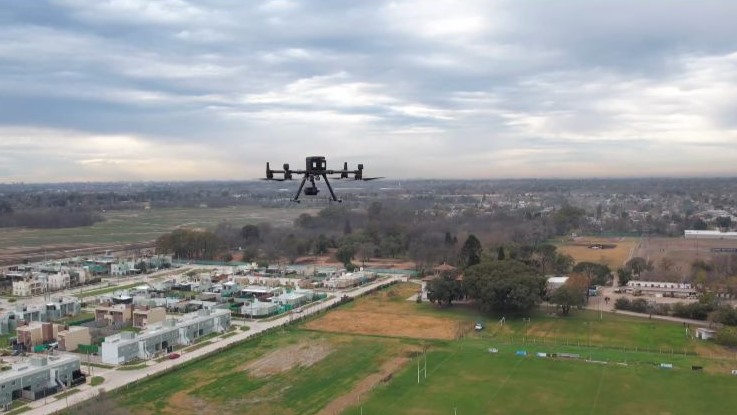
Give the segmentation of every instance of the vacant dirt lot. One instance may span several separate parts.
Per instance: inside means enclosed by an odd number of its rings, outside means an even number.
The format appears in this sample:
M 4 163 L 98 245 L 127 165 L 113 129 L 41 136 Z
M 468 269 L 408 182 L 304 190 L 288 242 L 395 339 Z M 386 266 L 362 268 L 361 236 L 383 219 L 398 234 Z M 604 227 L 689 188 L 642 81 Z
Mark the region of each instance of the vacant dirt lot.
M 342 333 L 418 338 L 425 339 L 451 339 L 456 338 L 459 331 L 459 322 L 451 318 L 431 315 L 415 303 L 406 299 L 416 293 L 420 285 L 408 283 L 399 285 L 388 290 L 376 293 L 360 298 L 353 303 L 333 311 L 318 319 L 307 323 L 306 328 L 314 330 Z
M 651 261 L 655 266 L 657 270 L 665 257 L 672 263 L 672 269 L 678 273 L 685 275 L 689 273 L 691 269 L 691 265 L 694 261 L 699 259 L 708 261 L 719 255 L 732 255 L 733 253 L 724 253 L 712 252 L 712 248 L 724 248 L 737 249 L 737 241 L 733 240 L 711 239 L 688 239 L 680 237 L 678 238 L 643 238 L 641 243 L 635 251 L 635 256 L 639 256 Z
M 403 259 L 381 258 L 372 258 L 366 261 L 357 260 L 354 262 L 358 265 L 371 268 L 394 269 L 411 270 L 415 269 L 416 265 L 414 262 Z M 329 249 L 327 254 L 323 255 L 316 255 L 300 257 L 296 259 L 294 263 L 298 265 L 336 266 L 341 267 L 344 265 L 336 259 L 335 256 L 336 249 Z
M 325 343 L 303 343 L 281 348 L 262 357 L 248 364 L 245 368 L 252 376 L 261 378 L 288 371 L 296 367 L 308 367 L 320 361 L 332 352 L 333 348 L 329 345 Z
M 601 238 L 577 237 L 572 240 L 566 241 L 558 245 L 558 251 L 572 256 L 576 262 L 591 262 L 604 264 L 613 269 L 620 267 L 629 259 L 638 242 L 638 238 Z M 614 248 L 600 249 L 591 248 L 597 245 L 614 245 Z
M 408 315 L 402 315 L 390 313 L 344 310 L 339 310 L 330 313 L 321 319 L 310 322 L 306 327 L 310 329 L 332 332 L 371 335 L 406 337 L 426 339 L 452 339 L 456 337 L 457 325 L 455 321 L 428 316 Z

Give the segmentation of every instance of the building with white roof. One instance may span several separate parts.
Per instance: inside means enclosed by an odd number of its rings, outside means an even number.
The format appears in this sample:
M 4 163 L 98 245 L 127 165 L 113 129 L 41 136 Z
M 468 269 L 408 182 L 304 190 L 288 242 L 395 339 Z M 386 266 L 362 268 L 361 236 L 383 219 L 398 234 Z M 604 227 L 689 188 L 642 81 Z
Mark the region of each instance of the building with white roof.
M 723 232 L 716 230 L 685 230 L 684 233 L 685 238 L 690 239 L 737 239 L 737 232 Z
M 10 409 L 13 399 L 21 398 L 31 400 L 35 400 L 52 394 L 61 389 L 67 389 L 85 382 L 85 378 L 80 369 L 80 358 L 73 356 L 62 355 L 64 356 L 33 356 L 27 361 L 14 364 L 10 370 L 0 372 L 0 407 L 6 410 Z
M 194 343 L 196 339 L 211 333 L 222 333 L 230 327 L 231 315 L 230 310 L 219 309 L 201 310 L 187 314 L 178 319 L 168 319 L 162 322 L 149 325 L 147 329 L 137 334 L 132 332 L 123 332 L 105 338 L 102 344 L 101 351 L 102 362 L 108 364 L 122 364 L 137 359 L 149 359 L 161 354 L 170 352 L 176 345 L 188 345 Z

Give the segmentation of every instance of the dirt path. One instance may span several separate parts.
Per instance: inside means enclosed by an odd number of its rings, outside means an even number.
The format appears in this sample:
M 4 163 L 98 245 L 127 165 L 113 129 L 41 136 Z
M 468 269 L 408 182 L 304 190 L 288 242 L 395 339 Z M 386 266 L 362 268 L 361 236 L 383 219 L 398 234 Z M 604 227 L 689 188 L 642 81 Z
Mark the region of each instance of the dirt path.
M 410 359 L 406 357 L 396 357 L 386 362 L 380 369 L 378 373 L 371 374 L 362 380 L 349 392 L 335 399 L 320 411 L 317 415 L 332 415 L 340 413 L 349 407 L 358 403 L 360 396 L 368 392 L 374 387 L 380 383 L 389 381 L 394 374 L 402 368 Z

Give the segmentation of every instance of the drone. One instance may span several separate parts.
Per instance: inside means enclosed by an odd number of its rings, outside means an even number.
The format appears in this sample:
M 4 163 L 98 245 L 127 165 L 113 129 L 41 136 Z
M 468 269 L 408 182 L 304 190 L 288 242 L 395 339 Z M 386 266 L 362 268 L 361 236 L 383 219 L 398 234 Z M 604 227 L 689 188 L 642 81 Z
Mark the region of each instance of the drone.
M 322 156 L 311 156 L 306 158 L 306 166 L 305 170 L 291 170 L 289 164 L 283 164 L 283 170 L 272 170 L 268 161 L 266 164 L 266 177 L 261 180 L 283 181 L 288 180 L 293 180 L 293 175 L 303 175 L 301 183 L 292 201 L 299 203 L 299 198 L 303 188 L 305 196 L 316 196 L 319 192 L 315 182 L 323 178 L 330 192 L 332 200 L 339 203 L 343 201 L 337 198 L 328 179 L 328 175 L 339 174 L 339 177 L 330 177 L 335 180 L 348 179 L 367 181 L 379 179 L 384 177 L 363 177 L 363 164 L 358 164 L 356 170 L 349 170 L 347 162 L 345 162 L 342 170 L 328 170 L 326 167 L 326 159 Z M 275 178 L 273 174 L 283 174 L 283 178 Z M 309 186 L 305 188 L 305 184 L 309 179 Z

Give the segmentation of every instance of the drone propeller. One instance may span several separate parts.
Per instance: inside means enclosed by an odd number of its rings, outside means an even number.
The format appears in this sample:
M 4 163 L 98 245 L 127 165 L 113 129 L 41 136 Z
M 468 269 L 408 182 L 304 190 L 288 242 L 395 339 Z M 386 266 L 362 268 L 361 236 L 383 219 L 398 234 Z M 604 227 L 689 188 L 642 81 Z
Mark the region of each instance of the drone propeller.
M 368 181 L 380 179 L 382 179 L 385 177 L 371 177 L 367 178 L 362 178 L 358 180 Z

